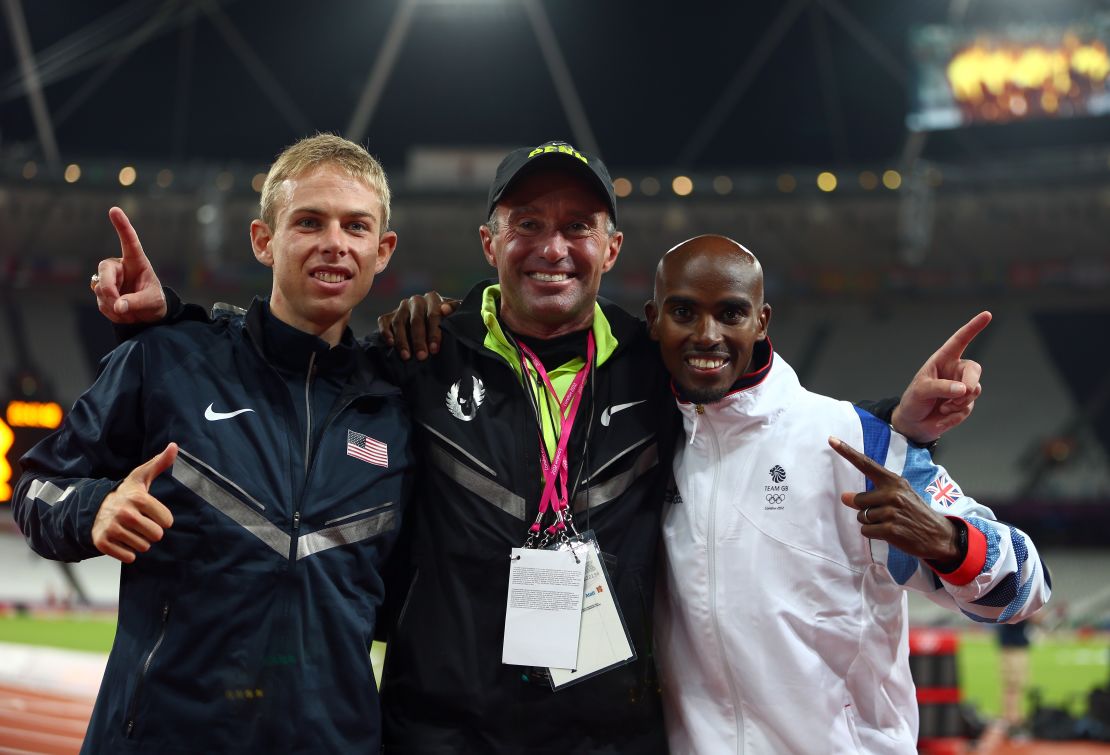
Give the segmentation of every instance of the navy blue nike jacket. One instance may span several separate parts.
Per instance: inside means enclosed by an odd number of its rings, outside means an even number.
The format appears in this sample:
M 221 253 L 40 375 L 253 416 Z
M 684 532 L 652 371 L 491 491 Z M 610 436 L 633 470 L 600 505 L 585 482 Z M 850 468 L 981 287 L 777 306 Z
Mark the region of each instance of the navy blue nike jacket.
M 174 467 L 154 481 L 150 493 L 169 507 L 175 519 L 162 540 L 121 570 L 119 625 L 85 743 L 85 752 L 377 752 L 380 740 L 379 705 L 368 651 L 384 591 L 380 569 L 395 539 L 410 480 L 409 418 L 398 389 L 381 377 L 376 352 L 355 348 L 348 331 L 342 346 L 354 362 L 339 377 L 326 374 L 327 344 L 304 351 L 303 388 L 297 393 L 263 350 L 266 306 L 257 300 L 246 316 L 151 329 L 118 347 L 102 364 L 96 383 L 78 400 L 61 428 L 22 458 L 24 473 L 13 495 L 14 516 L 32 548 L 45 557 L 72 562 L 99 555 L 90 538 L 93 521 L 103 499 L 133 469 L 176 441 L 181 449 Z M 336 398 L 323 413 L 313 399 L 317 381 L 330 377 Z

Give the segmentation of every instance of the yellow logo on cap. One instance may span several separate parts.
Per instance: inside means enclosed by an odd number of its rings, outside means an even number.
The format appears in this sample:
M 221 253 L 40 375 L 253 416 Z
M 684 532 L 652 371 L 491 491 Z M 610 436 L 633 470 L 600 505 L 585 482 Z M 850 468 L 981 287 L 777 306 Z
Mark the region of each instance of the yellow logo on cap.
M 574 156 L 583 162 L 588 164 L 588 159 L 574 148 L 567 144 L 550 144 L 533 149 L 528 155 L 529 159 L 541 154 L 558 152 Z

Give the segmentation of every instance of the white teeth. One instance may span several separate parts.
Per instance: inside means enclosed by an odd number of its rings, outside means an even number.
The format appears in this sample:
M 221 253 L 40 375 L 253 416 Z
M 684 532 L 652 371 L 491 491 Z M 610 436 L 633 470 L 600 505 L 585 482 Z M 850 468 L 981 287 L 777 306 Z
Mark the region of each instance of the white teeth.
M 315 278 L 321 281 L 329 283 L 337 283 L 346 280 L 346 276 L 340 273 L 324 271 L 317 271 L 314 275 Z
M 711 359 L 701 358 L 687 358 L 687 363 L 691 366 L 700 369 L 715 369 L 723 366 L 727 360 L 718 358 Z
M 537 272 L 529 274 L 530 277 L 537 280 L 545 282 L 560 282 L 569 279 L 569 275 L 564 273 L 553 274 Z

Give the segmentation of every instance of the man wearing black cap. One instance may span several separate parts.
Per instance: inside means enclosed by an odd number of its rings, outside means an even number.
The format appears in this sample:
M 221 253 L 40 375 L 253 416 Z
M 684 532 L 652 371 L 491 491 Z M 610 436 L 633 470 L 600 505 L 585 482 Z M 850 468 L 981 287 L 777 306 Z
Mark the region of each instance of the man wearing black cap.
M 386 598 L 398 606 L 382 679 L 383 741 L 386 752 L 666 752 L 666 744 L 652 651 L 652 612 L 661 510 L 669 476 L 671 451 L 679 428 L 664 366 L 643 322 L 597 296 L 602 275 L 616 262 L 624 236 L 616 229 L 616 204 L 606 166 L 562 141 L 512 151 L 500 164 L 489 195 L 488 220 L 479 230 L 484 255 L 499 277 L 479 283 L 443 323 L 431 360 L 392 361 L 414 417 L 416 459 L 424 466 L 404 526 L 397 578 L 390 580 Z M 502 663 L 511 549 L 574 530 L 594 533 L 634 658 L 554 693 L 548 669 Z M 123 282 L 122 267 L 105 260 L 99 270 L 101 281 Z M 121 306 L 102 295 L 101 312 L 118 320 Z M 137 312 L 134 298 L 127 320 L 155 319 Z M 968 401 L 978 394 L 976 371 L 967 392 Z M 952 425 L 966 414 L 966 408 L 948 416 Z M 941 426 L 934 413 L 929 418 L 936 437 Z M 154 298 L 140 290 L 128 296 Z
M 501 164 L 490 191 L 488 222 L 479 228 L 484 255 L 498 277 L 475 286 L 444 325 L 437 358 L 405 363 L 397 377 L 413 407 L 420 432 L 416 454 L 426 465 L 406 527 L 413 574 L 403 595 L 391 583 L 393 598 L 404 602 L 389 642 L 382 685 L 385 749 L 400 752 L 558 751 L 563 752 L 665 752 L 666 746 L 651 647 L 651 618 L 660 512 L 669 466 L 658 463 L 672 445 L 671 403 L 666 374 L 642 323 L 614 305 L 596 299 L 602 275 L 615 264 L 622 242 L 609 175 L 602 163 L 559 141 L 511 153 Z M 636 659 L 555 693 L 546 669 L 502 664 L 510 549 L 525 544 L 538 518 L 545 485 L 544 466 L 556 458 L 564 434 L 565 481 L 555 484 L 579 531 L 594 531 Z M 580 393 L 581 411 L 567 421 L 575 392 Z M 550 510 L 540 521 L 541 534 L 557 520 Z

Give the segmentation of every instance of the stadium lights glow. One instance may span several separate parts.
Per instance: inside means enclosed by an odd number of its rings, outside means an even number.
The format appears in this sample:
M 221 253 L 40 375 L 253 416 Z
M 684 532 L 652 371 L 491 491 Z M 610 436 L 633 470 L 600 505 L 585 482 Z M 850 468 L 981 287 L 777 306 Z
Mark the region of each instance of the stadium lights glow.
M 794 191 L 797 185 L 796 179 L 790 174 L 782 174 L 777 177 L 776 185 L 779 191 L 785 193 L 790 193 Z
M 835 190 L 837 186 L 837 180 L 836 175 L 828 171 L 823 171 L 817 175 L 816 183 L 819 189 L 824 192 L 831 192 Z
M 60 426 L 63 416 L 62 406 L 54 402 L 35 402 L 14 400 L 9 402 L 6 411 L 6 420 L 9 427 L 29 427 L 55 429 Z
M 217 218 L 218 213 L 215 207 L 210 204 L 204 204 L 197 209 L 196 214 L 197 221 L 201 224 L 206 225 L 213 223 Z
M 162 169 L 157 173 L 156 180 L 157 186 L 164 189 L 169 187 L 172 183 L 174 178 L 173 173 L 170 169 Z
M 7 455 L 14 442 L 14 434 L 4 421 L 0 419 L 0 501 L 10 501 L 12 494 L 11 481 L 12 469 L 7 459 Z
M 648 196 L 655 196 L 659 192 L 661 187 L 659 181 L 653 177 L 648 177 L 641 180 L 640 185 L 640 189 L 642 193 Z
M 879 180 L 875 173 L 871 171 L 864 171 L 859 174 L 859 183 L 862 188 L 867 191 L 875 190 L 879 184 Z
M 79 165 L 74 163 L 69 165 L 65 168 L 64 175 L 64 180 L 68 183 L 75 183 L 81 178 L 81 170 Z
M 261 193 L 264 185 L 267 174 L 265 173 L 257 173 L 252 177 L 251 184 L 252 189 L 257 193 Z
M 731 179 L 727 176 L 722 175 L 714 178 L 712 184 L 715 192 L 720 195 L 727 195 L 732 191 L 733 183 Z
M 882 178 L 883 184 L 887 189 L 896 190 L 901 186 L 902 178 L 899 172 L 893 169 L 889 169 L 883 172 Z
M 672 181 L 672 189 L 675 194 L 679 196 L 687 196 L 691 194 L 693 190 L 693 182 L 689 177 L 681 175 L 675 177 Z
M 133 185 L 135 183 L 137 176 L 137 172 L 135 168 L 131 166 L 125 166 L 119 171 L 118 178 L 120 184 L 125 187 Z
M 618 177 L 613 182 L 613 187 L 615 195 L 620 198 L 629 197 L 632 191 L 632 184 L 630 180 L 622 177 Z
M 38 171 L 38 165 L 33 161 L 27 161 L 24 165 L 22 171 L 22 176 L 26 179 L 30 180 L 36 176 Z

